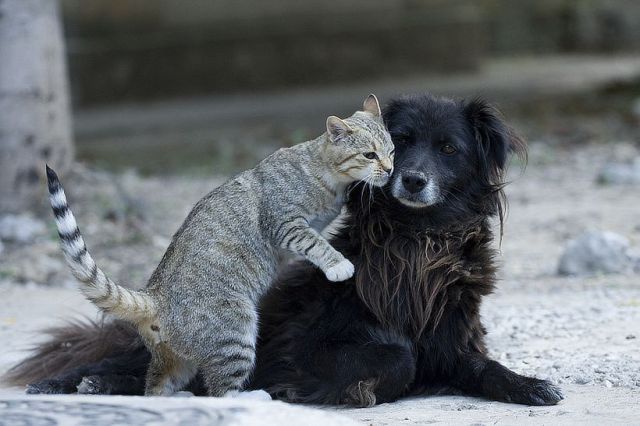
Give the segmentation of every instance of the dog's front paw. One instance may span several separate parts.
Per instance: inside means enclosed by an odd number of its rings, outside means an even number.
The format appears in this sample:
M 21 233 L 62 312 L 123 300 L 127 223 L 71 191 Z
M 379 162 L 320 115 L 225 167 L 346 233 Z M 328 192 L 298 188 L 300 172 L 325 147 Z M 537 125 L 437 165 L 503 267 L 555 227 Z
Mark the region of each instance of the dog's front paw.
M 346 280 L 352 277 L 354 274 L 355 269 L 353 264 L 349 260 L 345 259 L 335 265 L 327 269 L 325 272 L 327 279 L 333 282 L 337 282 Z
M 511 402 L 520 404 L 537 406 L 554 405 L 564 398 L 559 387 L 546 380 L 542 380 L 534 378 L 525 378 L 527 380 L 505 393 L 505 402 Z
M 106 388 L 105 384 L 100 376 L 95 375 L 91 376 L 83 377 L 81 383 L 77 386 L 77 390 L 78 394 L 96 395 L 109 393 Z
M 28 394 L 69 394 L 75 392 L 75 386 L 67 381 L 61 380 L 52 379 L 50 380 L 45 380 L 27 385 L 25 391 Z

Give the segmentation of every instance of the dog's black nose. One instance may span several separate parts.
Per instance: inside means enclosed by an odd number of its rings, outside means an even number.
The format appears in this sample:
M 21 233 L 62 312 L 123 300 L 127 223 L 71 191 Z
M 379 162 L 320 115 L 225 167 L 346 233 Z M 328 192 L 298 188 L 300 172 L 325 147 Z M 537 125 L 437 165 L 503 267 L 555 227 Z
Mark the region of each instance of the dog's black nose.
M 417 193 L 421 191 L 425 186 L 427 182 L 423 176 L 416 174 L 403 174 L 402 179 L 402 183 L 405 189 L 411 193 Z

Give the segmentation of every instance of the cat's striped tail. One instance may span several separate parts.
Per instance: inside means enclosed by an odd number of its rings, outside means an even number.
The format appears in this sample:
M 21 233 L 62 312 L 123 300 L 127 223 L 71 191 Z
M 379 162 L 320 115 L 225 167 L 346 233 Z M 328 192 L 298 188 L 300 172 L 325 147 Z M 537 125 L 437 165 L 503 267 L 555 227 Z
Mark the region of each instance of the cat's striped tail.
M 130 290 L 116 284 L 106 276 L 102 270 L 98 267 L 88 251 L 82 236 L 67 202 L 65 193 L 56 173 L 47 165 L 46 169 L 51 206 L 54 214 L 62 249 L 67 262 L 76 278 L 83 283 L 81 290 L 86 297 L 100 309 L 117 317 L 137 324 L 150 320 L 155 317 L 155 310 L 153 302 L 149 296 L 141 292 Z

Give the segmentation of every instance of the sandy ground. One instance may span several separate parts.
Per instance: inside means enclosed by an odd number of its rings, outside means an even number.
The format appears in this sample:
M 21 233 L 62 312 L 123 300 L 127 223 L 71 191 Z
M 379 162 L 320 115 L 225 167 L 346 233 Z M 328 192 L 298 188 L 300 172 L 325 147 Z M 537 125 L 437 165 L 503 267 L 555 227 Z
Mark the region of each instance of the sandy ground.
M 407 400 L 360 410 L 336 410 L 342 415 L 367 424 L 421 424 L 434 422 L 452 424 L 636 424 L 640 415 L 640 276 L 632 274 L 569 278 L 556 276 L 557 262 L 568 240 L 589 229 L 609 230 L 626 236 L 635 247 L 640 247 L 640 188 L 636 186 L 602 186 L 595 183 L 597 173 L 607 162 L 628 160 L 640 154 L 632 143 L 604 144 L 566 148 L 533 142 L 528 167 L 522 177 L 513 166 L 513 182 L 508 188 L 510 211 L 501 248 L 502 274 L 498 292 L 486 298 L 482 315 L 489 332 L 488 343 L 493 356 L 515 371 L 549 379 L 561 385 L 567 399 L 556 407 L 526 407 L 485 401 L 473 398 L 442 396 Z M 195 200 L 219 180 L 190 178 L 141 178 L 135 175 L 120 176 L 117 180 L 126 191 L 118 191 L 107 174 L 84 171 L 63 177 L 87 241 L 97 260 L 118 281 L 141 285 L 159 259 L 170 236 Z M 35 330 L 81 314 L 94 315 L 95 311 L 74 289 L 75 285 L 63 265 L 53 237 L 45 234 L 30 246 L 6 245 L 0 263 L 0 372 L 24 355 L 23 350 L 38 339 Z M 4 395 L 19 395 L 21 390 L 4 388 Z M 28 281 L 49 282 L 49 287 Z

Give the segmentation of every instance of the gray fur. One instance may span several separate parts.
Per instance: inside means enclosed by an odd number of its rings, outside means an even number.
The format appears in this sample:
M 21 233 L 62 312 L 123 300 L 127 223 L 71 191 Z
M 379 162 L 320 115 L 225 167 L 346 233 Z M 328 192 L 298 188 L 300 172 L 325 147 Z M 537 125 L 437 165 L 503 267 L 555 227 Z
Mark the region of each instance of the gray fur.
M 152 354 L 146 385 L 146 395 L 170 394 L 181 389 L 200 371 L 211 396 L 223 396 L 241 390 L 254 365 L 258 318 L 257 303 L 276 275 L 280 251 L 284 249 L 303 256 L 316 265 L 333 281 L 345 280 L 353 275 L 353 265 L 318 233 L 323 227 L 339 214 L 348 184 L 358 181 L 378 186 L 385 184 L 393 170 L 393 144 L 383 124 L 377 99 L 372 95 L 364 102 L 364 109 L 344 120 L 329 116 L 326 133 L 314 140 L 276 151 L 252 169 L 241 173 L 214 190 L 198 202 L 176 234 L 145 289 L 139 292 L 128 290 L 111 282 L 97 266 L 88 253 L 55 173 L 48 168 L 50 193 L 65 255 L 76 276 L 84 283 L 83 293 L 102 309 L 135 324 Z

